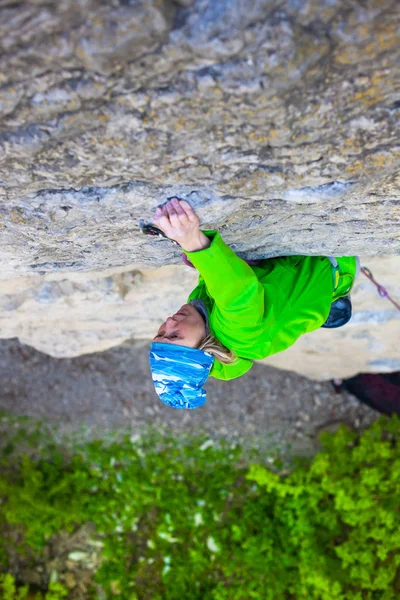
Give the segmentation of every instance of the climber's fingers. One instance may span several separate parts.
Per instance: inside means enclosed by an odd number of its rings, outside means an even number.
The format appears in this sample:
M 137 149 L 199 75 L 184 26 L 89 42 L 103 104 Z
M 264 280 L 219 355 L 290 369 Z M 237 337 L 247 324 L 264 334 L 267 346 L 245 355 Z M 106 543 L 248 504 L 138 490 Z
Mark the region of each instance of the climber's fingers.
M 165 207 L 166 206 L 162 207 L 159 207 L 156 209 L 153 221 L 166 235 L 167 231 L 170 227 L 170 221 L 168 213 Z
M 171 198 L 167 205 L 167 207 L 172 207 L 172 214 L 178 216 L 179 221 L 182 225 L 186 225 L 190 222 L 189 221 L 188 217 L 185 211 L 181 205 L 182 200 L 181 202 L 178 198 L 174 197 L 175 198 Z
M 169 238 L 179 242 L 198 229 L 200 222 L 193 210 L 188 202 L 180 200 L 179 198 L 173 197 L 168 200 L 164 205 L 158 207 L 155 212 L 153 221 L 163 232 Z
M 168 216 L 161 216 L 157 224 L 159 228 L 162 231 L 169 237 L 169 231 L 171 227 L 170 220 Z
M 166 209 L 167 209 L 170 222 L 171 225 L 174 229 L 179 230 L 187 224 L 188 222 L 187 218 L 185 216 L 186 223 L 182 223 L 180 219 L 180 215 L 178 214 L 176 205 L 177 203 L 171 200 L 166 204 Z
M 190 222 L 194 222 L 198 221 L 198 218 L 190 204 L 186 201 L 184 200 L 180 200 L 180 204 L 181 208 L 185 211 L 186 215 Z
M 168 213 L 165 205 L 161 206 L 158 206 L 156 209 L 154 217 L 154 222 L 158 222 L 159 219 L 163 216 L 168 216 Z

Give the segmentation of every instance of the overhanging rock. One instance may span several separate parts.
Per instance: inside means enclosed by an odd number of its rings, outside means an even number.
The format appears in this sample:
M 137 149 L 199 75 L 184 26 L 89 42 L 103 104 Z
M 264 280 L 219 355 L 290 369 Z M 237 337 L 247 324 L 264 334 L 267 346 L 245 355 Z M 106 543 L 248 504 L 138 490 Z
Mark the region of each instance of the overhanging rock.
M 155 206 L 173 193 L 188 199 L 198 211 L 204 228 L 217 228 L 240 255 L 253 258 L 289 254 L 358 254 L 362 256 L 400 255 L 400 94 L 397 83 L 400 79 L 399 5 L 391 0 L 372 3 L 340 0 L 300 0 L 295 2 L 223 0 L 121 0 L 113 2 L 64 0 L 55 3 L 39 0 L 20 2 L 1 1 L 0 34 L 0 277 L 19 289 L 21 304 L 11 292 L 10 311 L 2 314 L 3 338 L 12 333 L 56 355 L 71 355 L 72 342 L 60 333 L 57 352 L 52 347 L 53 330 L 42 322 L 40 342 L 33 333 L 34 312 L 23 322 L 22 290 L 41 289 L 48 277 L 61 277 L 57 298 L 72 301 L 66 290 L 78 274 L 83 288 L 95 279 L 104 281 L 103 270 L 118 273 L 178 263 L 180 253 L 169 243 L 145 240 L 137 234 L 138 217 L 150 218 Z M 108 347 L 112 338 L 93 327 L 90 350 Z M 108 294 L 102 287 L 93 297 L 93 312 L 106 308 Z M 73 353 L 85 352 L 88 344 L 76 342 Z M 148 326 L 136 319 L 137 335 Z M 396 349 L 384 354 L 396 364 Z M 50 310 L 55 297 L 49 291 L 47 303 Z M 168 286 L 158 288 L 161 298 Z M 117 334 L 113 343 L 126 336 Z

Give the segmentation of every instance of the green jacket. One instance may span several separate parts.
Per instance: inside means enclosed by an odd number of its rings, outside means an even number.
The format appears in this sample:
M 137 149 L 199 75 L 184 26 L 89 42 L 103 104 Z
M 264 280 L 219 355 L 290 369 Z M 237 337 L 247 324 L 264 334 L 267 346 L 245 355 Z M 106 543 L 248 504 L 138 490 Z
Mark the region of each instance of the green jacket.
M 348 292 L 353 283 L 356 267 L 354 256 L 338 258 L 340 269 L 339 285 L 334 289 L 332 265 L 326 257 L 294 256 L 265 259 L 257 266 L 250 266 L 240 258 L 227 246 L 217 231 L 203 231 L 212 240 L 209 248 L 195 252 L 184 252 L 200 273 L 198 285 L 189 296 L 189 300 L 201 299 L 205 302 L 209 317 L 210 331 L 225 346 L 235 352 L 238 358 L 233 364 L 225 365 L 216 360 L 210 374 L 216 378 L 226 380 L 241 376 L 251 368 L 253 361 L 265 358 L 289 348 L 301 335 L 318 329 L 327 319 L 332 301 Z

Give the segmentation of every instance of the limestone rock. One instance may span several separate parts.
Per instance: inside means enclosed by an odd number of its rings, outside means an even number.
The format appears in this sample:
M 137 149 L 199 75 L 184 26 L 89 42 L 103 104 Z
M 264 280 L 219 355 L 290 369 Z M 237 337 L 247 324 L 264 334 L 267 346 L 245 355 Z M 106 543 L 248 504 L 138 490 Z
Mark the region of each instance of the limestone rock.
M 361 2 L 344 0 L 297 0 L 283 3 L 277 0 L 109 0 L 26 0 L 19 2 L 0 0 L 0 277 L 5 280 L 1 298 L 1 337 L 13 335 L 57 356 L 102 349 L 132 336 L 141 337 L 149 330 L 149 321 L 126 317 L 114 322 L 109 302 L 133 308 L 148 298 L 142 289 L 135 300 L 126 300 L 146 283 L 152 267 L 177 263 L 180 259 L 175 246 L 145 239 L 138 235 L 138 217 L 150 219 L 155 206 L 174 193 L 191 201 L 206 228 L 217 227 L 238 253 L 253 258 L 289 254 L 354 254 L 376 256 L 400 254 L 400 118 L 400 97 L 397 84 L 400 74 L 399 5 L 391 0 Z M 168 311 L 176 290 L 162 273 L 152 301 Z M 69 324 L 54 337 L 51 327 L 54 317 Z M 386 349 L 385 356 L 396 361 L 396 350 Z
M 198 208 L 205 226 L 224 227 L 228 241 L 237 243 L 240 250 L 261 255 L 292 253 L 399 253 L 400 239 L 398 235 L 399 215 L 400 98 L 395 85 L 400 73 L 400 48 L 397 26 L 400 10 L 393 2 L 386 0 L 370 7 L 356 2 L 303 0 L 299 2 L 198 0 L 188 7 L 165 0 L 116 0 L 112 2 L 65 0 L 55 3 L 33 0 L 17 4 L 3 0 L 0 25 L 0 147 L 1 271 L 3 277 L 41 272 L 90 270 L 141 262 L 171 263 L 171 253 L 150 252 L 142 240 L 132 239 L 139 215 L 150 217 L 153 207 L 173 192 L 191 199 Z
M 15 279 L 3 281 L 0 294 L 0 323 L 1 337 L 6 338 L 18 337 L 21 341 L 55 357 L 69 357 L 104 350 L 132 339 L 151 339 L 165 317 L 177 311 L 177 303 L 185 303 L 187 295 L 196 284 L 197 276 L 191 268 L 172 265 L 159 268 L 144 269 L 135 265 L 128 270 L 112 270 L 100 272 L 49 275 Z

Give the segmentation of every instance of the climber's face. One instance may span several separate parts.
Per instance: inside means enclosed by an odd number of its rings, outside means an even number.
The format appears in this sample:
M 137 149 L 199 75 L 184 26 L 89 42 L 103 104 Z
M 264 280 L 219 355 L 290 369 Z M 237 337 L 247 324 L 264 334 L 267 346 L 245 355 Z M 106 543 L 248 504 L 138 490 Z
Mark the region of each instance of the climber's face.
M 184 346 L 192 348 L 197 348 L 206 336 L 206 329 L 204 321 L 200 313 L 193 305 L 186 304 L 181 307 L 177 313 L 167 318 L 165 322 L 161 325 L 153 341 Z

